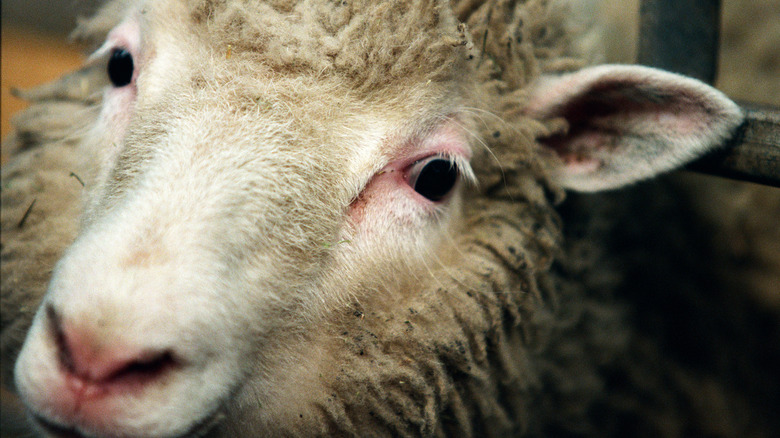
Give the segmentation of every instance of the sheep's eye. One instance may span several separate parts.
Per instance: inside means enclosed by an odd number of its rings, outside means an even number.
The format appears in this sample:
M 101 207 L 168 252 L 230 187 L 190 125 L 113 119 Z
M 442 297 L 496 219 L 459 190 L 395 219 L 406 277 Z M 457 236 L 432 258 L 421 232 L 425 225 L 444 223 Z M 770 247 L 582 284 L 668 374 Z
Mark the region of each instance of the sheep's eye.
M 440 201 L 447 196 L 454 187 L 457 181 L 459 174 L 458 168 L 452 163 L 446 159 L 436 158 L 425 163 L 411 183 L 415 191 L 429 200 L 435 202 Z
M 126 49 L 115 49 L 112 53 L 108 63 L 107 71 L 112 84 L 116 87 L 123 87 L 131 83 L 134 70 L 134 64 L 132 56 Z

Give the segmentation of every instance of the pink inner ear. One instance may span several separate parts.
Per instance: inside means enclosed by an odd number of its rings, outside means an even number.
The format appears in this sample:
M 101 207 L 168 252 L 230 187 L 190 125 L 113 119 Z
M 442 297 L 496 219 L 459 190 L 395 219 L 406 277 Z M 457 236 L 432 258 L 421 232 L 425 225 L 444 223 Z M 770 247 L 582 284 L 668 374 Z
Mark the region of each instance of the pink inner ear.
M 605 150 L 613 140 L 611 137 L 596 131 L 590 130 L 576 133 L 568 133 L 564 135 L 559 135 L 547 138 L 541 140 L 543 144 L 555 151 L 563 161 L 569 171 L 578 174 L 591 172 L 596 170 L 603 166 L 603 161 L 595 157 L 593 153 L 594 150 Z
M 575 95 L 561 96 L 559 103 L 546 109 L 544 117 L 564 117 L 569 123 L 568 133 L 540 139 L 542 143 L 554 150 L 574 172 L 592 170 L 603 164 L 597 156 L 614 152 L 626 138 L 653 135 L 659 132 L 676 137 L 688 137 L 707 127 L 707 121 L 712 117 L 707 115 L 707 105 L 684 88 L 672 87 L 668 84 L 662 89 L 636 78 L 614 79 L 595 83 Z

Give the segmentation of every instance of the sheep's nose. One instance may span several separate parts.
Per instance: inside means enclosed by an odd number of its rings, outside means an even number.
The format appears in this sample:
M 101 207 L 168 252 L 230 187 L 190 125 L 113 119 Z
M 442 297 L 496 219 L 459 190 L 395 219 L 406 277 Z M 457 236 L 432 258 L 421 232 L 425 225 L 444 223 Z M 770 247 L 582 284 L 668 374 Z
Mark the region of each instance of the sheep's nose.
M 136 390 L 153 383 L 177 365 L 171 350 L 159 350 L 123 345 L 121 341 L 113 342 L 100 338 L 98 333 L 85 329 L 83 325 L 76 328 L 63 322 L 54 307 L 48 305 L 46 309 L 56 344 L 59 362 L 63 370 L 67 375 L 72 391 L 88 396 L 99 396 L 109 391 L 114 394 Z

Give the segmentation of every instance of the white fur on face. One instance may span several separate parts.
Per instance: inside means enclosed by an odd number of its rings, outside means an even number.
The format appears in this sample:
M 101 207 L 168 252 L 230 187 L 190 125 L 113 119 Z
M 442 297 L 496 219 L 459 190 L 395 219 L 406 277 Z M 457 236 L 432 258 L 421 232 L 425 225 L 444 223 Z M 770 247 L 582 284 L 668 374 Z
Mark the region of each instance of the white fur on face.
M 265 387 L 282 365 L 262 362 L 280 338 L 353 298 L 365 284 L 358 280 L 376 269 L 411 269 L 430 253 L 453 220 L 457 195 L 433 204 L 408 186 L 408 169 L 425 157 L 440 156 L 454 161 L 467 176 L 470 150 L 459 123 L 441 122 L 456 113 L 449 107 L 420 120 L 416 114 L 431 114 L 430 109 L 411 106 L 405 114 L 388 119 L 389 110 L 369 111 L 348 99 L 321 96 L 316 84 L 236 78 L 235 82 L 218 80 L 231 74 L 221 70 L 219 58 L 202 63 L 203 49 L 189 45 L 187 38 L 156 37 L 153 47 L 132 32 L 155 30 L 154 22 L 136 22 L 134 17 L 113 31 L 103 51 L 126 45 L 139 61 L 132 86 L 106 89 L 102 114 L 92 136 L 101 138 L 105 165 L 91 193 L 82 233 L 60 262 L 15 368 L 21 397 L 36 416 L 56 425 L 94 436 L 181 436 L 209 420 L 252 375 L 259 398 L 275 389 Z M 146 357 L 150 353 L 171 355 L 171 366 L 130 389 L 104 381 L 103 364 Z M 62 336 L 85 351 L 77 372 L 63 365 Z M 319 108 L 342 108 L 343 112 L 321 120 Z M 193 88 L 190 77 L 205 74 L 205 87 Z

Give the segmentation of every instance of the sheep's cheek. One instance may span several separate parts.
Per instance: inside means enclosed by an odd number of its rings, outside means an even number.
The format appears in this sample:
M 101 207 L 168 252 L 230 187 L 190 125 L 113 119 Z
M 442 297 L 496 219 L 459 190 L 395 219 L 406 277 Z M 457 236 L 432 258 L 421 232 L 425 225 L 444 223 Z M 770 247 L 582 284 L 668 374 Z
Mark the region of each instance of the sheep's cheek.
M 104 98 L 104 104 L 101 116 L 101 122 L 109 136 L 111 143 L 117 143 L 124 135 L 127 129 L 133 112 L 137 92 L 134 85 L 130 85 L 120 88 L 113 88 L 106 91 Z

